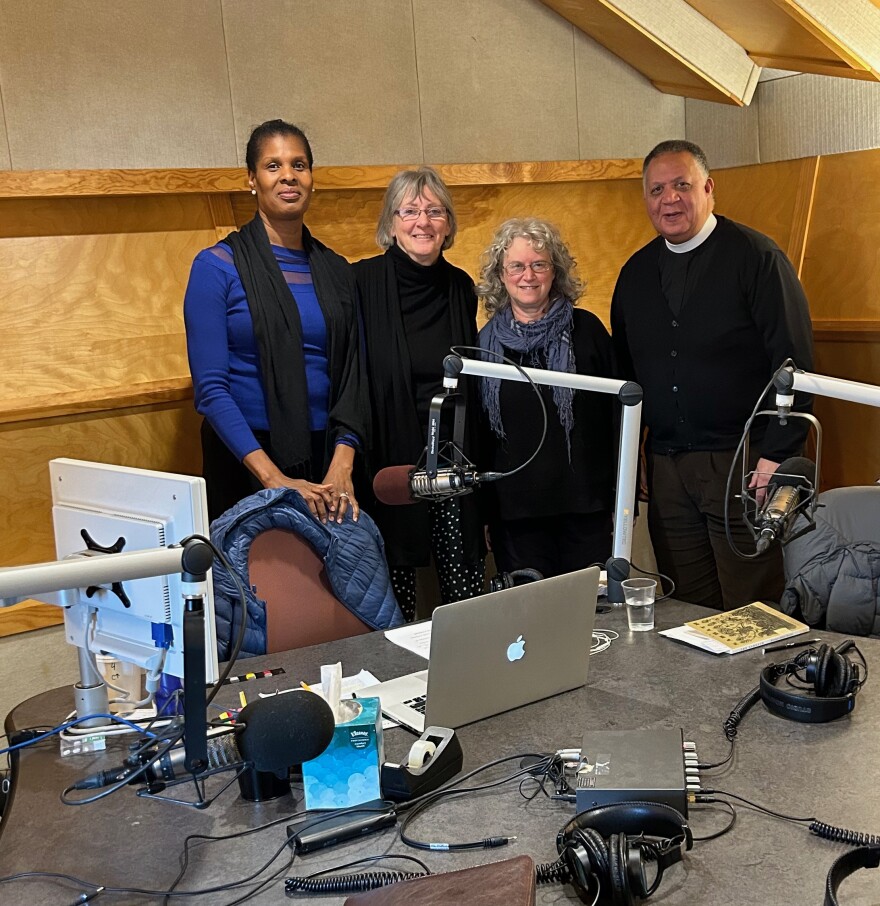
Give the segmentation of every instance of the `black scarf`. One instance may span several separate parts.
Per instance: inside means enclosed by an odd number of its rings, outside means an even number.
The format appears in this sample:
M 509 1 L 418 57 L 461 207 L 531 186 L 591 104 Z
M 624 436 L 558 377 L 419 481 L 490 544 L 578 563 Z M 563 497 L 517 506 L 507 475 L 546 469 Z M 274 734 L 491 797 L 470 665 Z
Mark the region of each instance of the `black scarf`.
M 261 217 L 257 214 L 251 221 L 225 239 L 232 249 L 234 263 L 242 282 L 253 324 L 266 399 L 271 447 L 281 470 L 309 461 L 312 449 L 308 418 L 308 396 L 300 316 L 291 288 L 287 283 L 273 252 Z M 352 284 L 345 260 L 313 238 L 303 226 L 303 246 L 308 258 L 316 295 L 326 323 L 331 391 L 328 433 L 342 434 L 351 431 L 365 441 L 367 404 L 362 394 Z
M 400 293 L 393 251 L 389 250 L 383 256 L 359 262 L 355 267 L 361 298 L 373 410 L 374 432 L 371 465 L 372 473 L 389 465 L 415 463 L 424 451 L 428 426 L 419 422 L 416 410 L 410 353 L 401 312 Z M 435 267 L 448 289 L 452 344 L 476 345 L 476 298 L 470 278 L 441 257 Z

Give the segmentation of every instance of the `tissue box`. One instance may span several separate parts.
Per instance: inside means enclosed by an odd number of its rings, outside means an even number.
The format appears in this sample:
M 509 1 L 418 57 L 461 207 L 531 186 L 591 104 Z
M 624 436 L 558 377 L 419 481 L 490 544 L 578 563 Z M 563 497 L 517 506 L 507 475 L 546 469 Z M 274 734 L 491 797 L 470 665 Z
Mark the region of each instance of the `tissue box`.
M 354 701 L 340 701 L 341 722 L 336 725 L 334 735 L 327 749 L 318 757 L 302 764 L 306 809 L 338 809 L 381 798 L 380 781 L 380 769 L 384 756 L 380 702 L 378 698 L 365 698 Z

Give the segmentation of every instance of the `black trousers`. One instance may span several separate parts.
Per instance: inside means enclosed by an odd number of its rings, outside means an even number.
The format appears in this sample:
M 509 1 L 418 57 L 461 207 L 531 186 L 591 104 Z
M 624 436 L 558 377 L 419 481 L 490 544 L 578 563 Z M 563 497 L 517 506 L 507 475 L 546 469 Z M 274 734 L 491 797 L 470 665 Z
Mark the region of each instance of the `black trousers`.
M 724 497 L 728 472 L 733 458 L 733 451 L 691 451 L 664 455 L 647 453 L 649 501 L 648 511 L 650 532 L 659 569 L 676 583 L 675 597 L 681 600 L 723 610 L 730 610 L 756 600 L 778 602 L 784 586 L 784 579 L 781 549 L 777 544 L 759 558 L 747 562 L 735 556 L 726 539 L 724 520 Z M 743 511 L 741 500 L 734 495 L 740 492 L 741 470 L 737 467 L 732 481 L 729 511 L 732 536 L 740 551 L 755 553 L 755 542 L 742 520 Z
M 209 518 L 212 522 L 242 499 L 262 489 L 262 485 L 243 463 L 236 458 L 207 421 L 203 420 L 201 430 L 203 473 L 206 482 Z M 312 460 L 283 471 L 288 477 L 316 482 L 320 482 L 325 472 L 326 444 L 326 431 L 312 432 Z M 258 432 L 254 435 L 272 461 L 277 462 L 270 445 L 268 432 Z
M 612 519 L 610 513 L 602 512 L 595 514 L 565 514 L 553 516 L 499 521 L 490 526 L 493 553 L 498 571 L 507 572 L 529 568 L 537 570 L 547 578 L 585 568 L 597 563 L 605 564 L 612 551 Z

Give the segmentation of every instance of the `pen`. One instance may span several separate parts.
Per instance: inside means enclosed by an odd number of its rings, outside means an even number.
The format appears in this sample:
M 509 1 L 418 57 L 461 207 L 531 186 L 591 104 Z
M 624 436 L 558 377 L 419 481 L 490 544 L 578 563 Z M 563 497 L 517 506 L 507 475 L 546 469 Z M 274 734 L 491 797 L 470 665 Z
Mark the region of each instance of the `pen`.
M 313 691 L 310 685 L 304 681 L 301 681 L 300 686 L 305 690 L 310 692 Z
M 783 650 L 807 646 L 821 643 L 822 640 L 818 638 L 813 638 L 801 641 L 797 641 L 770 647 L 765 647 L 762 653 L 765 654 Z

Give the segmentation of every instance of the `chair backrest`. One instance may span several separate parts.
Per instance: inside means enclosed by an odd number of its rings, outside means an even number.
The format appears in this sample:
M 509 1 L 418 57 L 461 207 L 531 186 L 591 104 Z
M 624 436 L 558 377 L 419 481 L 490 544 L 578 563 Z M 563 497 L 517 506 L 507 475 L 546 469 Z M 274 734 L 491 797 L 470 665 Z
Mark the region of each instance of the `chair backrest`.
M 372 630 L 339 602 L 332 592 L 324 570 L 323 562 L 307 542 L 293 532 L 272 528 L 259 534 L 250 545 L 248 563 L 249 577 L 258 597 L 266 602 L 267 653 L 297 648 L 365 633 Z

